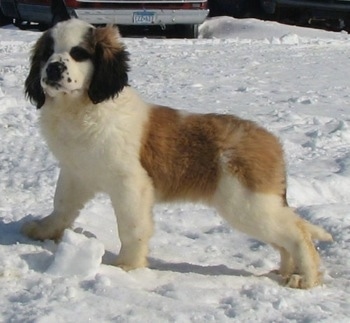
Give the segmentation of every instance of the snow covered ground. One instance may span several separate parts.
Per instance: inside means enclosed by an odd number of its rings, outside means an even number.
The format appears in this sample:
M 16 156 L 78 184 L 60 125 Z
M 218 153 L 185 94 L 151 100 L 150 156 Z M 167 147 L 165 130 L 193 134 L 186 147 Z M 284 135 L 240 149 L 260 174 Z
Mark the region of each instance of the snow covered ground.
M 198 205 L 164 205 L 155 207 L 156 233 L 151 242 L 150 268 L 126 272 L 110 265 L 119 249 L 115 220 L 108 198 L 102 195 L 88 204 L 75 224 L 74 231 L 67 231 L 61 243 L 56 246 L 52 241 L 35 242 L 23 237 L 19 232 L 22 223 L 30 218 L 46 216 L 51 210 L 53 194 L 58 172 L 57 163 L 47 149 L 38 131 L 37 122 L 39 112 L 23 97 L 23 84 L 28 72 L 29 50 L 41 33 L 30 31 L 20 31 L 12 27 L 0 28 L 0 307 L 0 322 L 56 322 L 295 322 L 350 322 L 350 86 L 349 77 L 350 55 L 350 38 L 348 34 L 306 29 L 253 20 L 237 20 L 225 17 L 212 19 L 200 27 L 201 40 L 125 38 L 125 42 L 131 54 L 131 82 L 148 100 L 196 112 L 232 113 L 254 120 L 279 136 L 285 148 L 288 165 L 289 201 L 303 217 L 326 228 L 334 237 L 334 243 L 319 243 L 318 248 L 322 256 L 325 275 L 325 285 L 309 290 L 294 290 L 280 286 L 277 277 L 267 273 L 277 267 L 279 258 L 275 250 L 232 229 L 212 211 Z

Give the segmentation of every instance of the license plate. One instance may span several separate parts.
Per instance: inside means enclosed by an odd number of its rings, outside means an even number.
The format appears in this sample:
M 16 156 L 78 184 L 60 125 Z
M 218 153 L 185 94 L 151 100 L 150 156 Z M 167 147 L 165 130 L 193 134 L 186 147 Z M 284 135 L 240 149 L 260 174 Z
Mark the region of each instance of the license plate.
M 134 12 L 133 17 L 133 23 L 136 24 L 153 24 L 155 21 L 156 16 L 154 12 L 150 12 L 144 11 L 146 12 Z

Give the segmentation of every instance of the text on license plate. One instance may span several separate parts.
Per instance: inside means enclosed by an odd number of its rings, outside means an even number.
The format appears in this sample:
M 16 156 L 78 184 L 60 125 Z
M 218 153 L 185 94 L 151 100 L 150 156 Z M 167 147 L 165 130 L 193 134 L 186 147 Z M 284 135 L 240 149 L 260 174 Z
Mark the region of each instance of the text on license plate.
M 146 12 L 134 12 L 133 15 L 133 23 L 136 24 L 151 24 L 155 22 L 155 20 L 156 16 L 154 12 L 150 12 L 144 11 Z

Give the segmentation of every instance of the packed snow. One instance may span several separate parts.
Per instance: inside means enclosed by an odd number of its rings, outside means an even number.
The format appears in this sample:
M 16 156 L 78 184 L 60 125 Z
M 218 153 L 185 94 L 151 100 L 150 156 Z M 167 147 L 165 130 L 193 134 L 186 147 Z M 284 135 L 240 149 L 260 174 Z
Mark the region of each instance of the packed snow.
M 21 31 L 9 26 L 0 28 L 0 192 L 0 322 L 59 322 L 288 322 L 350 322 L 350 88 L 349 77 L 350 55 L 350 35 L 300 28 L 249 19 L 242 20 L 224 17 L 208 20 L 200 27 L 200 40 L 129 38 L 123 39 L 131 55 L 130 82 L 147 100 L 194 112 L 232 113 L 255 121 L 279 136 L 285 150 L 288 167 L 288 200 L 301 216 L 323 227 L 333 235 L 334 243 L 318 243 L 325 275 L 324 285 L 308 290 L 295 290 L 281 286 L 277 276 L 269 272 L 278 267 L 279 255 L 271 247 L 256 241 L 231 228 L 211 210 L 199 205 L 158 205 L 154 211 L 156 230 L 151 242 L 150 267 L 127 272 L 110 265 L 118 253 L 120 245 L 116 230 L 116 221 L 108 198 L 102 194 L 87 205 L 71 230 L 67 230 L 59 243 L 33 241 L 21 235 L 20 228 L 23 222 L 50 214 L 59 165 L 46 147 L 38 129 L 39 112 L 24 97 L 23 84 L 28 72 L 30 50 L 41 33 L 37 31 Z

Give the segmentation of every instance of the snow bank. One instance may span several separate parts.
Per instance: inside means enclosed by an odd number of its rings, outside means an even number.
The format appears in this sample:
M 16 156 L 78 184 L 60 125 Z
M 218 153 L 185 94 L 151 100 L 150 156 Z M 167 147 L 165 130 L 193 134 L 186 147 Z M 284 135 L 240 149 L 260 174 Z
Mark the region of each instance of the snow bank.
M 350 38 L 346 32 L 340 33 L 312 29 L 312 28 L 307 29 L 302 27 L 285 25 L 271 21 L 262 21 L 254 19 L 237 19 L 230 17 L 214 17 L 205 21 L 199 28 L 199 37 L 202 38 L 240 39 L 244 39 L 249 42 L 260 40 L 264 40 L 268 43 L 294 45 L 300 43 L 315 43 L 325 41 L 331 42 L 338 41 L 348 41 Z

